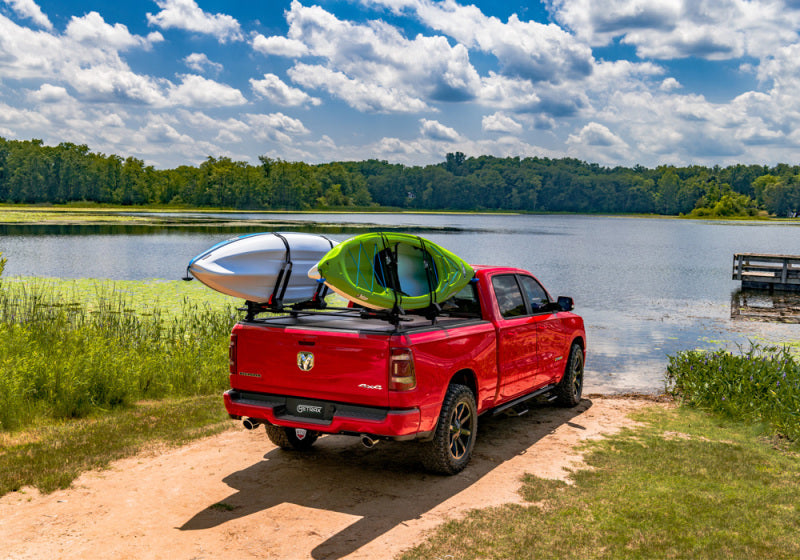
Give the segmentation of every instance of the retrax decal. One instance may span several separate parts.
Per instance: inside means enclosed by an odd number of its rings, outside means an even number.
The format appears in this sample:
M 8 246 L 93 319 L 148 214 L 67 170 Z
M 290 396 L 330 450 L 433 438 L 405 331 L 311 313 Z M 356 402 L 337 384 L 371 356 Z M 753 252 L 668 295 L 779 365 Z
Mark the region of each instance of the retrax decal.
M 306 413 L 321 414 L 323 410 L 322 406 L 299 404 L 296 408 L 298 414 Z

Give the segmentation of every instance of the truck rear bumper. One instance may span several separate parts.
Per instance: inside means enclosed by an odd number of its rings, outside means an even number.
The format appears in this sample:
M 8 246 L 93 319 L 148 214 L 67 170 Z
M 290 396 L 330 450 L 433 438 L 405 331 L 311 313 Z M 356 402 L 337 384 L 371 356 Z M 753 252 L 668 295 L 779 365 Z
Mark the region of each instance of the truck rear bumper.
M 366 434 L 403 439 L 411 439 L 418 435 L 420 424 L 420 412 L 419 408 L 401 409 L 392 409 L 289 397 L 281 395 L 247 392 L 232 389 L 224 392 L 224 401 L 227 412 L 234 418 L 248 417 L 279 426 L 309 429 L 324 433 L 335 434 L 339 433 Z

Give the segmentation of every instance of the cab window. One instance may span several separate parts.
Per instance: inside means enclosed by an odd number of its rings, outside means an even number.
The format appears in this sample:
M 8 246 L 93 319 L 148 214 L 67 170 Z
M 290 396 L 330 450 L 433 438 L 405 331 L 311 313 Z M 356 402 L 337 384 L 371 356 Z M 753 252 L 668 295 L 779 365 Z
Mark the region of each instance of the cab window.
M 529 276 L 520 276 L 519 278 L 522 288 L 528 299 L 533 313 L 543 310 L 550 302 L 547 294 L 543 287 L 533 278 Z
M 492 282 L 495 294 L 502 317 L 507 318 L 522 316 L 527 314 L 525 302 L 516 279 L 515 275 L 501 275 L 492 277 Z

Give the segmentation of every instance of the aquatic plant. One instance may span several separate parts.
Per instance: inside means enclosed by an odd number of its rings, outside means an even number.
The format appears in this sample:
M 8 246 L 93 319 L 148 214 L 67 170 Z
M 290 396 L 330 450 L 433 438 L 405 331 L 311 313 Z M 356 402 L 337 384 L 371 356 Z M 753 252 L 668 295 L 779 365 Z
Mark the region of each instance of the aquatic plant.
M 146 399 L 209 394 L 223 390 L 227 383 L 227 347 L 230 330 L 238 316 L 231 304 L 214 306 L 184 297 L 177 309 L 165 310 L 156 300 L 143 304 L 109 283 L 96 283 L 94 293 L 74 292 L 43 282 L 4 282 L 0 287 L 0 429 L 15 429 L 29 424 L 37 418 L 65 418 L 82 417 Z
M 789 347 L 765 346 L 751 343 L 750 348 L 735 354 L 722 349 L 714 352 L 694 351 L 682 352 L 675 356 L 670 356 L 666 376 L 666 390 L 684 403 L 748 422 L 761 422 L 771 427 L 774 432 L 794 440 L 800 440 L 800 363 Z

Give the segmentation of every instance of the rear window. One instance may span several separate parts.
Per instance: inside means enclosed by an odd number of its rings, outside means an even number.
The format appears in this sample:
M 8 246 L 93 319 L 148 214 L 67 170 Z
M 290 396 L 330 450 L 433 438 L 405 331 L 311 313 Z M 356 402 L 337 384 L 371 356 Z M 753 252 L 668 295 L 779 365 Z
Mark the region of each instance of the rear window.
M 447 314 L 454 317 L 481 317 L 481 312 L 480 305 L 475 284 L 471 281 L 461 290 L 442 304 L 442 311 Z
M 524 300 L 516 279 L 514 275 L 500 275 L 492 278 L 492 282 L 501 315 L 506 318 L 522 316 L 527 314 Z

